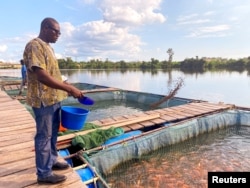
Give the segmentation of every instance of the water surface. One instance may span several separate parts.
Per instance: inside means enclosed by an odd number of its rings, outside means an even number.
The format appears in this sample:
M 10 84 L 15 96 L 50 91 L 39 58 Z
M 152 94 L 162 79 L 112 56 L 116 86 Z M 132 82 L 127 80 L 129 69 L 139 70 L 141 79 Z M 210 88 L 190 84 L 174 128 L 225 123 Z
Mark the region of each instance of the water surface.
M 121 164 L 110 175 L 104 178 L 115 188 L 123 188 L 127 187 L 134 188 L 163 188 L 167 187 L 180 188 L 207 188 L 207 180 L 208 172 L 250 172 L 250 126 L 234 126 L 234 127 L 222 129 L 208 134 L 206 133 L 195 138 L 190 139 L 187 141 L 157 150 L 148 155 L 136 160 Z
M 153 93 L 165 95 L 169 93 L 169 90 L 175 86 L 170 84 L 175 81 L 180 77 L 184 79 L 184 85 L 178 92 L 176 96 L 186 98 L 205 100 L 212 102 L 222 102 L 239 105 L 240 106 L 250 107 L 250 82 L 249 73 L 246 71 L 241 72 L 233 71 L 222 71 L 198 73 L 183 73 L 182 71 L 174 70 L 168 72 L 160 70 L 152 72 L 151 71 L 143 72 L 139 70 L 131 71 L 123 71 L 115 70 L 117 71 L 105 70 L 61 70 L 62 74 L 68 77 L 68 82 L 82 82 L 103 85 L 113 87 L 117 87 L 123 89 Z M 0 76 L 14 76 L 21 77 L 21 72 L 17 69 L 0 69 Z

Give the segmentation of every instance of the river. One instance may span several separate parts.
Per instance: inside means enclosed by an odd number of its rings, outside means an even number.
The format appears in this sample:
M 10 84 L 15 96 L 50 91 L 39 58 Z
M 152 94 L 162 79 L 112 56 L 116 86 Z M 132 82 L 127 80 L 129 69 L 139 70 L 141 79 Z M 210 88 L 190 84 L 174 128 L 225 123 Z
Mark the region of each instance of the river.
M 176 70 L 166 72 L 159 70 L 153 72 L 149 71 L 143 72 L 139 70 L 130 70 L 126 71 L 112 70 L 61 70 L 62 74 L 68 77 L 68 82 L 82 82 L 115 87 L 123 89 L 146 92 L 150 93 L 163 94 L 165 95 L 169 93 L 169 90 L 174 88 L 176 82 L 181 78 L 184 80 L 184 84 L 178 91 L 176 95 L 178 97 L 206 100 L 212 102 L 222 102 L 230 104 L 234 104 L 239 106 L 250 107 L 250 74 L 246 71 L 240 72 L 234 71 L 230 72 L 228 71 L 224 71 L 197 73 L 186 73 Z M 19 69 L 0 69 L 0 76 L 11 76 L 22 77 Z
M 135 188 L 144 187 L 153 188 L 167 187 L 181 187 L 194 188 L 207 187 L 207 173 L 211 171 L 224 172 L 230 171 L 235 172 L 248 172 L 250 167 L 249 152 L 249 138 L 250 128 L 247 126 L 240 126 L 240 128 L 234 127 L 223 129 L 207 134 L 203 134 L 179 144 L 169 146 L 160 149 L 148 155 L 144 155 L 140 160 L 119 165 L 119 168 L 114 169 L 112 173 L 105 177 L 105 180 L 114 187 L 124 188 L 127 187 Z M 118 71 L 96 70 L 62 70 L 62 74 L 68 77 L 68 82 L 83 82 L 145 92 L 161 94 L 168 94 L 170 83 L 181 78 L 184 80 L 184 85 L 177 94 L 178 97 L 207 100 L 213 102 L 222 102 L 234 104 L 241 106 L 250 107 L 250 85 L 248 72 L 230 72 L 226 71 L 198 73 L 185 73 L 174 70 L 170 72 L 166 72 L 159 70 L 156 72 L 128 71 L 124 72 Z M 0 76 L 8 76 L 21 77 L 20 70 L 0 70 Z

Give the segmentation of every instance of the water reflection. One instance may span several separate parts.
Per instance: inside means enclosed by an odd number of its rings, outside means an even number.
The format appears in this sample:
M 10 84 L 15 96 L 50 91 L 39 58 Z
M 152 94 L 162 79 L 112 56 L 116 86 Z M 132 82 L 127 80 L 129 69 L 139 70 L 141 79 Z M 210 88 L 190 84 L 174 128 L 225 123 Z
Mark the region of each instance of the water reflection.
M 178 92 L 176 96 L 185 98 L 189 98 L 203 100 L 207 100 L 211 102 L 222 102 L 250 107 L 250 87 L 249 72 L 245 71 L 241 72 L 221 70 L 217 71 L 195 72 L 184 72 L 177 70 L 158 70 L 154 71 L 126 70 L 121 71 L 119 70 L 63 70 L 62 72 L 68 76 L 70 82 L 85 82 L 95 84 L 121 88 L 124 89 L 165 95 L 169 93 L 169 87 L 171 83 L 181 77 L 184 79 L 184 86 Z
M 226 70 L 193 72 L 189 71 L 184 72 L 179 70 L 153 70 L 155 71 L 147 70 L 143 71 L 137 70 L 128 70 L 62 70 L 63 74 L 68 77 L 70 82 L 81 82 L 116 87 L 123 89 L 153 93 L 166 95 L 169 91 L 169 87 L 173 81 L 180 77 L 184 78 L 184 87 L 181 88 L 177 94 L 178 97 L 189 98 L 203 100 L 207 100 L 211 102 L 223 102 L 243 106 L 250 107 L 250 78 L 249 80 L 250 70 L 244 71 L 240 71 Z M 21 77 L 21 73 L 19 69 L 7 69 L 9 70 L 2 69 L 0 72 L 0 76 L 12 76 Z

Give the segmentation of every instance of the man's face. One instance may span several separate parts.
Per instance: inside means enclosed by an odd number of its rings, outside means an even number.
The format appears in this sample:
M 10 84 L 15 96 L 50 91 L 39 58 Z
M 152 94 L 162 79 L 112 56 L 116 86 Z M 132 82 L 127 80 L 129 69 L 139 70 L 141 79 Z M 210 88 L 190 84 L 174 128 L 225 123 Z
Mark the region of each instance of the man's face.
M 45 34 L 47 41 L 45 42 L 51 43 L 55 43 L 59 37 L 61 33 L 60 31 L 60 27 L 58 23 L 52 23 L 46 27 L 45 30 L 46 33 Z

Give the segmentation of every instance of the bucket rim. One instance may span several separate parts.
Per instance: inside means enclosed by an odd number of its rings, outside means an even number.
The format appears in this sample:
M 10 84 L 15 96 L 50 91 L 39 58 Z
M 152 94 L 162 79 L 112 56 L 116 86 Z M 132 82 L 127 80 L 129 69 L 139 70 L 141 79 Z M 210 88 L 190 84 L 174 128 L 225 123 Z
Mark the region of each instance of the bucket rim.
M 63 111 L 73 114 L 77 115 L 81 115 L 88 114 L 90 111 L 87 109 L 78 107 L 70 106 L 62 106 L 61 109 L 61 111 Z M 83 112 L 81 113 L 75 113 L 71 111 L 67 110 L 68 109 L 72 109 L 83 110 Z

